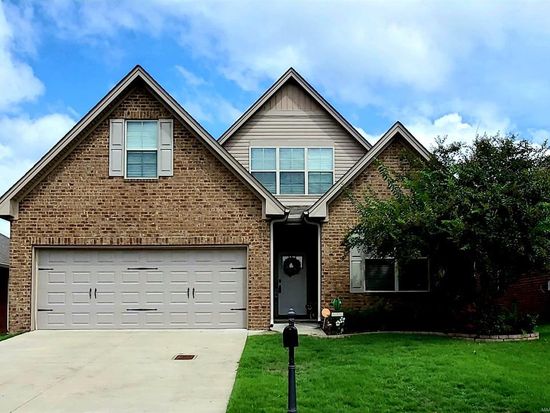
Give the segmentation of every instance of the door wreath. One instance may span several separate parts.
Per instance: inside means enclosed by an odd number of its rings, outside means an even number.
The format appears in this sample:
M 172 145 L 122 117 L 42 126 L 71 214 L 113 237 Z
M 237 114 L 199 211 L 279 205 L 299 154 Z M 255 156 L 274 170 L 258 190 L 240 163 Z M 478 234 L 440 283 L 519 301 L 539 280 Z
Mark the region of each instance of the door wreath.
M 301 268 L 302 269 L 300 260 L 299 260 L 295 257 L 289 257 L 284 260 L 283 265 L 283 270 L 285 274 L 289 276 L 293 276 L 300 272 Z

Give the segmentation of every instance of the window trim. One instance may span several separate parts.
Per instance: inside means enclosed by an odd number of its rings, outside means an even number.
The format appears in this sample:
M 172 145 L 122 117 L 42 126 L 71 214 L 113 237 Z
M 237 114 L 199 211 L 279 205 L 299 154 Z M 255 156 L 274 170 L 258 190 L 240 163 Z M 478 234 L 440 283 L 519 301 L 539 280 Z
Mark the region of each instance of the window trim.
M 418 257 L 413 259 L 422 259 L 427 261 L 428 268 L 427 271 L 427 289 L 417 290 L 399 290 L 399 261 L 395 257 L 389 256 L 385 257 L 377 258 L 372 257 L 367 254 L 361 254 L 361 273 L 364 280 L 364 285 L 362 293 L 369 293 L 373 294 L 380 293 L 426 293 L 431 291 L 430 261 L 427 256 Z M 367 259 L 390 259 L 394 261 L 394 290 L 371 290 L 367 289 L 367 283 L 365 269 Z M 358 293 L 358 291 L 351 291 L 351 272 L 352 258 L 350 253 L 350 292 Z
M 160 119 L 124 119 L 124 157 L 123 161 L 124 175 L 124 180 L 159 180 L 160 146 Z M 128 140 L 127 136 L 128 124 L 133 122 L 155 122 L 157 126 L 157 144 L 155 149 L 151 148 L 133 149 L 128 149 Z M 157 161 L 156 174 L 155 176 L 141 177 L 132 177 L 128 176 L 127 171 L 127 164 L 128 152 L 136 152 L 153 151 L 153 149 L 156 153 Z
M 276 192 L 272 195 L 296 197 L 303 196 L 322 196 L 324 193 L 309 193 L 309 172 L 328 172 L 332 173 L 332 183 L 330 187 L 335 184 L 335 148 L 331 146 L 318 146 L 286 145 L 282 146 L 268 145 L 260 145 L 256 146 L 249 146 L 249 161 L 248 170 L 250 174 L 257 172 L 275 172 L 275 178 Z M 293 172 L 304 173 L 304 193 L 298 194 L 285 194 L 280 192 L 280 172 Z M 304 149 L 304 170 L 282 170 L 280 167 L 280 149 Z M 331 171 L 321 171 L 316 169 L 310 170 L 308 163 L 308 149 L 330 149 L 332 152 L 332 167 Z M 252 149 L 275 149 L 275 170 L 252 170 Z

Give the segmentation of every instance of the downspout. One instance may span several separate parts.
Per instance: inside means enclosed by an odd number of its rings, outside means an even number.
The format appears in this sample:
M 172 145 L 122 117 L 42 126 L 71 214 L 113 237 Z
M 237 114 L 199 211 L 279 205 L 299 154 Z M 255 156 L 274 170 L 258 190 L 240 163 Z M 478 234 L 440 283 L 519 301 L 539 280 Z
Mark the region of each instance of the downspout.
M 317 231 L 318 237 L 317 241 L 318 245 L 318 261 L 317 266 L 318 272 L 317 281 L 318 297 L 318 302 L 317 321 L 320 322 L 321 320 L 321 276 L 322 272 L 321 265 L 322 261 L 321 236 L 321 224 L 317 222 L 310 221 L 308 218 L 308 210 L 304 211 L 302 216 L 305 223 L 311 225 L 317 226 Z
M 285 215 L 283 218 L 275 219 L 271 220 L 270 225 L 270 328 L 273 327 L 274 321 L 274 268 L 275 264 L 274 259 L 274 223 L 286 223 L 290 212 L 288 209 L 285 209 Z

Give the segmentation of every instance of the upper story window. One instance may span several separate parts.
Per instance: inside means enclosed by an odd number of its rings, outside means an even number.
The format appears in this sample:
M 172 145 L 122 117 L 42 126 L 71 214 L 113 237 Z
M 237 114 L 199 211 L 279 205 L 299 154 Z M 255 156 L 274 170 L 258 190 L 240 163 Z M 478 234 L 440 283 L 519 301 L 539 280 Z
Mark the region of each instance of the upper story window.
M 173 176 L 173 164 L 174 144 L 173 119 L 143 120 L 109 119 L 109 177 L 124 177 L 130 179 L 155 179 L 159 177 Z
M 158 158 L 158 121 L 127 121 L 126 142 L 126 176 L 129 178 L 156 178 L 158 174 L 157 162 Z
M 284 195 L 307 195 L 311 194 L 320 195 L 327 191 L 333 183 L 334 166 L 333 157 L 333 148 L 305 148 L 294 147 L 290 148 L 251 148 L 250 157 L 250 171 L 268 190 L 275 194 Z

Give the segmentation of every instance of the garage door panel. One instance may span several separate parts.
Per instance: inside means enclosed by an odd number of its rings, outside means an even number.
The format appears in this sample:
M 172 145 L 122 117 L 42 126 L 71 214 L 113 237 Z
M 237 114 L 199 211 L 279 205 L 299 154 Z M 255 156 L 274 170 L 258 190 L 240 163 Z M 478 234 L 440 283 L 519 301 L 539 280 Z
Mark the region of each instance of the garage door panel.
M 90 292 L 87 291 L 83 292 L 72 292 L 71 299 L 72 304 L 74 305 L 78 305 L 82 304 L 83 305 L 88 305 L 90 299 L 89 298 L 89 293 Z
M 47 276 L 49 285 L 50 284 L 65 284 L 66 282 L 66 276 L 65 272 L 56 272 L 50 271 Z
M 145 303 L 148 304 L 163 304 L 164 302 L 164 292 L 160 291 L 156 292 L 146 292 L 145 295 Z
M 168 296 L 169 298 L 168 304 L 184 304 L 188 302 L 187 292 L 186 290 L 184 291 L 170 291 Z
M 140 279 L 139 272 L 137 271 L 123 271 L 122 274 L 122 280 L 121 280 L 123 284 L 139 284 Z
M 116 275 L 114 271 L 104 272 L 106 271 L 98 271 L 97 274 L 97 284 L 114 284 L 116 281 Z
M 166 324 L 165 319 L 165 314 L 162 312 L 146 312 L 148 313 L 144 313 L 144 322 L 146 327 L 160 326 L 164 326 Z
M 49 292 L 47 296 L 47 304 L 52 305 L 56 305 L 63 304 L 63 306 L 66 302 L 65 297 L 66 293 L 64 292 Z
M 75 284 L 90 284 L 92 281 L 92 276 L 91 272 L 87 271 L 77 271 L 73 270 L 72 273 L 72 283 Z
M 135 291 L 137 292 L 122 292 L 121 295 L 121 300 L 122 304 L 139 304 L 140 300 L 140 296 L 139 292 Z
M 163 277 L 163 273 L 159 271 L 152 272 L 148 271 L 147 270 L 145 278 L 145 282 L 151 284 L 161 284 L 164 282 Z
M 94 295 L 94 302 L 98 305 L 114 305 L 116 302 L 116 295 L 114 291 L 105 291 L 103 290 Z
M 120 314 L 121 320 L 121 326 L 124 327 L 133 327 L 131 328 L 139 327 L 140 323 L 140 318 L 141 314 L 137 312 L 124 312 Z
M 53 312 L 51 313 L 45 313 L 44 315 L 46 319 L 48 324 L 54 326 L 63 326 L 66 324 L 66 320 L 65 313 L 57 312 Z
M 168 281 L 172 284 L 179 284 L 188 285 L 189 283 L 189 274 L 187 271 L 183 271 L 171 270 L 168 273 Z
M 73 326 L 77 326 L 82 325 L 86 326 L 90 325 L 90 313 L 86 312 L 81 312 L 83 313 L 77 312 L 73 312 L 71 315 L 71 321 Z
M 37 328 L 48 329 L 134 328 L 246 328 L 246 311 L 234 311 L 246 306 L 245 277 L 246 253 L 244 249 L 127 250 L 73 249 L 38 250 L 39 269 L 38 274 L 37 299 L 38 309 L 47 310 L 37 312 Z
M 97 312 L 96 313 L 96 321 L 97 325 L 102 326 L 108 326 L 113 327 L 115 324 L 115 315 L 113 312 L 105 311 L 99 311 Z
M 219 294 L 219 303 L 223 305 L 223 304 L 228 305 L 234 305 L 239 304 L 240 299 L 239 294 L 235 291 L 221 291 L 217 294 Z

